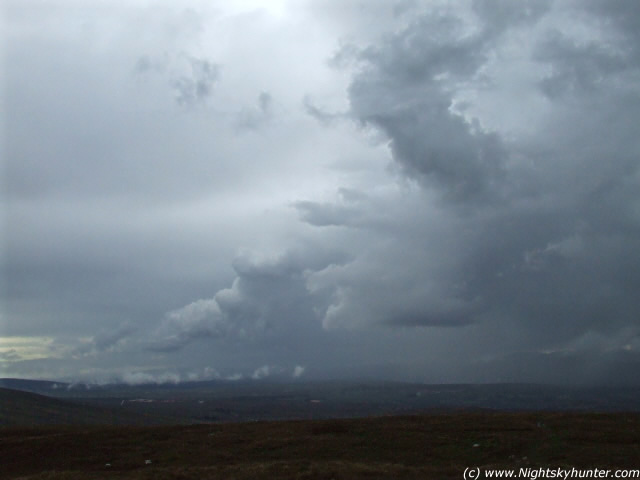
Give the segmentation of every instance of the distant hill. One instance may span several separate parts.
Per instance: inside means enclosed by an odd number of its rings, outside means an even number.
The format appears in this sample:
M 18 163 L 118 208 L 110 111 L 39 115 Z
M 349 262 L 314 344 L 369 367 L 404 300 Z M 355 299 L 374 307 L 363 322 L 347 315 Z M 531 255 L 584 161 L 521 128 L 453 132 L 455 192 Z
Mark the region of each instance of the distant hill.
M 522 384 L 426 384 L 362 381 L 301 381 L 287 382 L 260 380 L 237 382 L 194 382 L 164 385 L 130 385 L 122 384 L 100 385 L 70 384 L 40 380 L 2 379 L 6 388 L 40 394 L 46 397 L 27 397 L 19 401 L 12 400 L 19 392 L 9 395 L 4 402 L 0 423 L 16 425 L 53 424 L 130 424 L 205 423 L 308 419 L 351 418 L 381 415 L 404 415 L 424 412 L 474 410 L 519 411 L 640 412 L 640 387 L 580 387 Z
M 34 393 L 4 388 L 0 388 L 0 426 L 70 425 L 147 425 L 181 423 L 178 419 L 124 411 L 114 408 L 106 408 L 53 398 Z
M 70 384 L 59 382 L 44 380 L 34 380 L 14 378 L 0 378 L 0 388 L 3 388 L 41 393 L 48 392 L 54 392 L 59 389 L 64 389 L 69 388 Z

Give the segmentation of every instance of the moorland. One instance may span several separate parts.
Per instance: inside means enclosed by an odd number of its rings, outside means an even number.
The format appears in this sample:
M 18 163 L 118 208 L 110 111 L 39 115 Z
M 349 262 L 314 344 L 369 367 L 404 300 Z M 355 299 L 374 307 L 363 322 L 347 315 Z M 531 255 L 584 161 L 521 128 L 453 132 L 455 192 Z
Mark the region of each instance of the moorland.
M 43 479 L 123 478 L 128 479 L 321 479 L 462 478 L 466 468 L 564 468 L 637 469 L 640 456 L 640 417 L 637 389 L 583 389 L 519 385 L 457 386 L 348 382 L 308 384 L 264 383 L 214 384 L 81 387 L 47 383 L 19 385 L 6 381 L 0 391 L 0 478 Z M 16 390 L 16 386 L 29 387 L 32 391 Z

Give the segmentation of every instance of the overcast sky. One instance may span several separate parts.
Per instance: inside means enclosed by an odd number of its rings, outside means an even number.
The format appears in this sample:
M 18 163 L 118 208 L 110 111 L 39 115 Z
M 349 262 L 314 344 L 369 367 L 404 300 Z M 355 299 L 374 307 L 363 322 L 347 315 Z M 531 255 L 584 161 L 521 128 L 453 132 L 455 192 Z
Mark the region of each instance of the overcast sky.
M 4 376 L 95 381 L 164 381 L 223 378 L 372 378 L 434 382 L 536 382 L 635 383 L 640 363 L 640 3 L 635 0 L 477 1 L 347 0 L 147 1 L 62 1 L 8 0 L 3 3 L 2 121 L 0 373 Z

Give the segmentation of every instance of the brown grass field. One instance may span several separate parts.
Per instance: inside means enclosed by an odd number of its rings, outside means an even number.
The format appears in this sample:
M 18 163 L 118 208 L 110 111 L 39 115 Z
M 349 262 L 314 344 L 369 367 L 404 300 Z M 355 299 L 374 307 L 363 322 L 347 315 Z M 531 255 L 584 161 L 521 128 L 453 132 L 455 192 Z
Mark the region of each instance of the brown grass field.
M 0 478 L 43 479 L 239 479 L 393 479 L 397 478 L 428 479 L 462 478 L 466 467 L 499 468 L 541 467 L 546 468 L 604 468 L 615 469 L 640 467 L 640 414 L 448 412 L 411 416 L 392 416 L 360 419 L 260 422 L 165 426 L 86 426 L 6 427 L 0 429 Z

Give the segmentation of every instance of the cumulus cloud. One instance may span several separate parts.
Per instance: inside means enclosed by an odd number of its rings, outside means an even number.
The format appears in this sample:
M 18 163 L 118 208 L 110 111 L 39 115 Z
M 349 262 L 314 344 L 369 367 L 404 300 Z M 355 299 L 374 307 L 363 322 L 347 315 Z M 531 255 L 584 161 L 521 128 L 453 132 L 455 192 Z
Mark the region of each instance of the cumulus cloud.
M 193 341 L 199 338 L 222 336 L 226 334 L 228 326 L 215 299 L 199 300 L 174 311 L 167 313 L 165 319 L 155 333 L 155 338 L 149 347 L 153 351 L 168 352 L 178 350 Z
M 267 365 L 263 365 L 255 370 L 251 376 L 252 379 L 257 380 L 265 378 L 269 376 L 273 373 L 273 368 Z
M 103 351 L 112 348 L 135 332 L 136 330 L 135 326 L 130 323 L 123 323 L 114 330 L 110 331 L 104 329 L 92 338 L 91 342 L 97 351 Z
M 236 121 L 237 128 L 242 131 L 245 130 L 256 130 L 267 124 L 272 120 L 274 113 L 274 101 L 272 96 L 267 92 L 261 92 L 258 96 L 256 105 L 250 108 L 246 108 L 238 113 Z
M 322 270 L 327 266 L 345 259 L 338 253 L 317 251 L 313 253 L 292 249 L 282 254 L 266 257 L 247 254 L 236 257 L 233 266 L 236 276 L 231 287 L 219 290 L 211 299 L 202 299 L 169 313 L 153 335 L 155 339 L 150 348 L 156 351 L 175 351 L 200 338 L 231 336 L 249 341 L 272 331 L 295 329 L 297 321 L 302 325 L 315 317 L 310 295 L 306 287 L 306 278 L 310 272 Z
M 177 78 L 172 82 L 176 92 L 176 100 L 181 104 L 190 106 L 203 101 L 209 98 L 212 92 L 213 85 L 217 80 L 219 76 L 219 69 L 218 65 L 206 60 L 197 59 L 189 58 L 190 72 Z
M 342 201 L 297 203 L 302 219 L 315 227 L 340 226 L 354 230 L 350 238 L 368 239 L 352 262 L 310 276 L 312 287 L 334 290 L 323 320 L 325 326 L 348 326 L 380 323 L 409 326 L 459 326 L 497 318 L 529 331 L 531 345 L 562 343 L 590 331 L 614 332 L 637 323 L 638 300 L 630 293 L 638 286 L 638 265 L 632 252 L 638 247 L 636 200 L 640 189 L 637 156 L 640 145 L 629 129 L 640 112 L 638 102 L 631 100 L 635 87 L 631 78 L 640 66 L 628 45 L 637 45 L 637 36 L 600 24 L 600 30 L 586 41 L 578 29 L 559 35 L 549 2 L 530 2 L 526 6 L 495 2 L 474 2 L 475 23 L 454 9 L 425 14 L 375 45 L 348 51 L 358 64 L 349 89 L 352 119 L 385 134 L 392 157 L 401 175 L 424 191 L 416 193 L 410 186 L 400 187 L 391 204 L 370 199 L 351 206 Z M 487 117 L 482 96 L 493 98 L 501 82 L 508 81 L 506 42 L 525 32 L 534 47 L 521 46 L 522 75 L 529 75 L 531 88 L 538 88 L 534 121 L 526 133 Z M 404 215 L 396 209 L 402 203 L 412 210 Z M 551 73 L 536 81 L 539 70 Z M 462 111 L 455 108 L 463 98 L 466 103 Z
M 76 358 L 82 358 L 91 356 L 95 356 L 106 353 L 121 352 L 126 348 L 127 343 L 132 343 L 134 349 L 137 348 L 137 342 L 131 340 L 137 329 L 134 325 L 128 322 L 125 322 L 112 328 L 103 327 L 94 335 L 90 337 L 85 337 L 75 338 L 74 345 L 71 349 L 72 355 Z M 69 350 L 69 338 L 57 338 L 53 345 L 62 350 Z
M 207 59 L 185 54 L 178 55 L 171 57 L 166 54 L 156 57 L 148 55 L 143 55 L 139 57 L 134 66 L 134 72 L 143 75 L 160 75 L 166 77 L 169 85 L 173 90 L 176 102 L 180 105 L 188 107 L 203 103 L 212 95 L 213 87 L 220 78 L 221 66 Z
M 305 95 L 303 99 L 303 105 L 305 112 L 309 115 L 314 118 L 324 126 L 328 126 L 335 122 L 335 121 L 348 118 L 348 115 L 342 112 L 336 113 L 327 111 L 317 106 L 309 95 Z
M 494 132 L 486 131 L 479 122 L 470 121 L 451 110 L 453 94 L 450 83 L 471 80 L 486 60 L 488 48 L 485 31 L 469 33 L 468 28 L 456 15 L 426 15 L 418 19 L 407 28 L 378 45 L 368 47 L 355 54 L 362 71 L 355 76 L 349 88 L 352 116 L 365 125 L 371 125 L 385 133 L 389 140 L 389 146 L 395 160 L 409 176 L 417 178 L 432 187 L 442 189 L 450 200 L 475 201 L 500 194 L 500 182 L 503 177 L 506 153 L 500 137 Z
M 470 9 L 457 8 L 427 9 L 375 43 L 343 46 L 335 63 L 352 73 L 348 88 L 349 116 L 362 129 L 377 132 L 387 143 L 392 165 L 385 182 L 363 191 L 344 184 L 336 197 L 293 202 L 302 221 L 315 228 L 318 239 L 341 247 L 349 261 L 324 263 L 317 268 L 299 268 L 305 261 L 249 262 L 241 258 L 233 265 L 237 276 L 231 288 L 219 291 L 214 298 L 227 323 L 239 332 L 256 331 L 295 315 L 282 306 L 298 301 L 302 318 L 317 318 L 326 329 L 367 329 L 374 326 L 450 328 L 461 332 L 477 323 L 517 333 L 509 348 L 529 350 L 562 349 L 590 331 L 609 336 L 636 324 L 640 305 L 631 292 L 638 286 L 638 265 L 632 252 L 637 249 L 638 143 L 630 121 L 640 113 L 638 102 L 632 101 L 638 64 L 628 45 L 638 41 L 634 34 L 599 23 L 599 30 L 585 39 L 583 29 L 568 29 L 559 34 L 568 14 L 549 2 L 530 2 L 517 6 L 504 2 L 473 2 Z M 520 96 L 529 116 L 519 115 L 517 104 L 504 109 L 511 122 L 500 121 L 496 98 L 518 102 Z M 306 100 L 306 112 L 329 125 L 328 117 Z M 514 96 L 508 88 L 513 81 L 524 91 Z M 518 77 L 509 64 L 516 57 L 519 63 Z M 587 15 L 584 22 L 596 21 Z
M 640 274 L 640 139 L 639 135 L 640 16 L 636 2 L 484 1 L 377 2 L 363 10 L 360 2 L 324 2 L 307 2 L 276 18 L 268 9 L 248 15 L 221 2 L 216 8 L 107 9 L 98 16 L 81 10 L 8 8 L 6 126 L 7 253 L 0 266 L 9 283 L 3 293 L 3 335 L 58 339 L 27 350 L 7 343 L 2 361 L 18 372 L 127 371 L 156 375 L 175 368 L 181 379 L 201 376 L 202 365 L 216 365 L 222 379 L 234 372 L 272 374 L 255 365 L 306 365 L 305 376 L 363 372 L 441 380 L 562 379 L 581 366 L 594 371 L 583 378 L 591 382 L 636 362 Z

